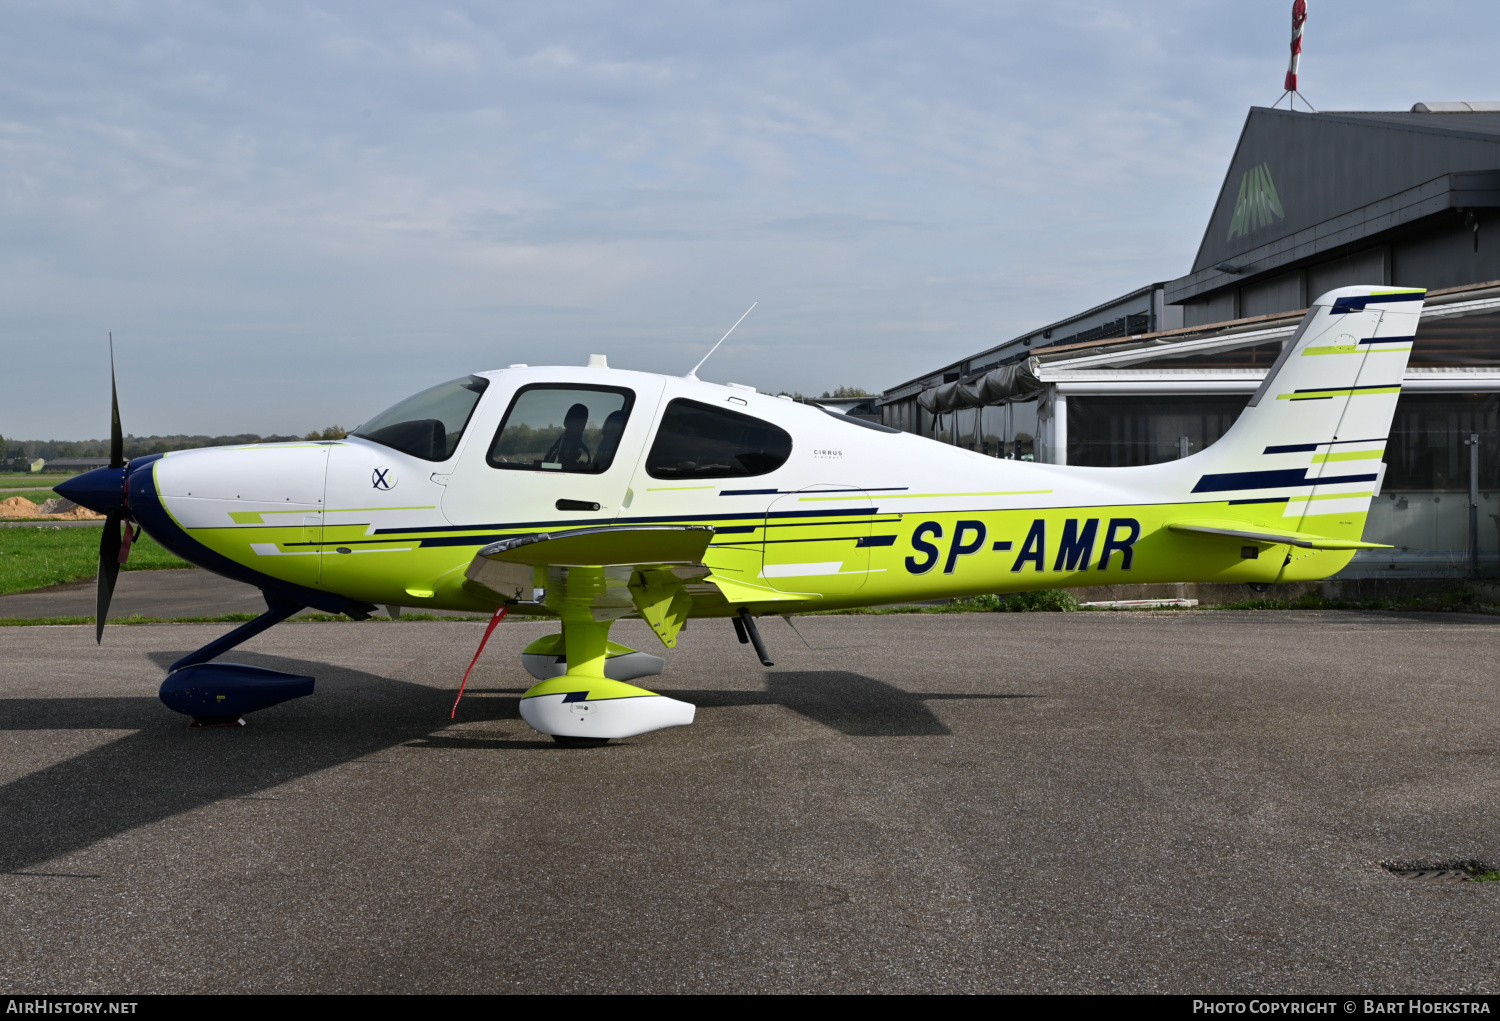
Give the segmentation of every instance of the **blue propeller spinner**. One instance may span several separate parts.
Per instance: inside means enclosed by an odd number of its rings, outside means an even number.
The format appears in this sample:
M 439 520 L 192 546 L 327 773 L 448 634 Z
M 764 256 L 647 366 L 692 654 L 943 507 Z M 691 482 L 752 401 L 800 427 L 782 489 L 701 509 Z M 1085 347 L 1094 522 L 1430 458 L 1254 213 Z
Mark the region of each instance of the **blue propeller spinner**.
M 244 664 L 208 662 L 216 656 L 305 608 L 304 604 L 293 602 L 267 592 L 268 612 L 174 663 L 158 692 L 163 704 L 192 718 L 194 727 L 243 725 L 244 714 L 314 693 L 314 678 Z M 121 565 L 127 561 L 132 544 L 140 535 L 129 501 L 131 475 L 146 469 L 161 455 L 153 455 L 126 462 L 115 378 L 111 335 L 111 433 L 109 465 L 72 478 L 54 487 L 59 496 L 106 516 L 101 535 L 96 602 L 96 642 L 100 642 Z

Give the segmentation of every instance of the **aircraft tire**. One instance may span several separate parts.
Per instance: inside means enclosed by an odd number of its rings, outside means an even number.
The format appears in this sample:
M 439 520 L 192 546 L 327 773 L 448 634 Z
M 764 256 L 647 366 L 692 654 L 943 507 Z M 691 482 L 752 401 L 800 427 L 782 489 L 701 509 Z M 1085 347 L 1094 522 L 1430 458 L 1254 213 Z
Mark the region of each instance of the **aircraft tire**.
M 554 741 L 562 747 L 579 749 L 600 747 L 608 743 L 609 738 L 581 737 L 561 735 L 551 735 Z

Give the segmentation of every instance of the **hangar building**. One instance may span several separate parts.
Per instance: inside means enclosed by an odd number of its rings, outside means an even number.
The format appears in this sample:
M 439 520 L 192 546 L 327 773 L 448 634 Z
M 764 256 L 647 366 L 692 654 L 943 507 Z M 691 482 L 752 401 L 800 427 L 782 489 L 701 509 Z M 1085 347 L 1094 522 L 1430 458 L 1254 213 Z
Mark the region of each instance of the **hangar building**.
M 1419 103 L 1408 112 L 1310 112 L 1251 108 L 1192 268 L 1182 277 L 1149 285 L 886 390 L 878 402 L 884 423 L 996 456 L 1098 466 L 1140 465 L 1186 456 L 1215 441 L 1235 420 L 1312 299 L 1337 286 L 1374 283 L 1430 289 L 1393 426 L 1382 492 L 1372 507 L 1364 538 L 1397 546 L 1396 550 L 1360 551 L 1339 578 L 1492 577 L 1500 572 L 1500 103 Z

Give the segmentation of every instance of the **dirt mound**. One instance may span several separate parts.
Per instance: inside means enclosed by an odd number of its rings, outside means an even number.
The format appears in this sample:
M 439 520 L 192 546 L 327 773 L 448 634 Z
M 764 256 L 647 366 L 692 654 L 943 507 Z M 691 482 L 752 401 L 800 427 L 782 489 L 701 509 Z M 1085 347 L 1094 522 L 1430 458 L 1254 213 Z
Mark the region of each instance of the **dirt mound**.
M 105 516 L 79 506 L 75 505 L 70 509 L 46 515 L 51 519 L 66 520 L 101 519 Z
M 0 501 L 0 518 L 45 518 L 55 520 L 90 520 L 102 518 L 103 516 L 62 498 L 50 498 L 39 505 L 24 497 L 14 496 Z
M 58 497 L 54 497 L 43 502 L 37 509 L 40 514 L 63 519 L 96 519 L 103 516 L 80 506 L 69 500 Z

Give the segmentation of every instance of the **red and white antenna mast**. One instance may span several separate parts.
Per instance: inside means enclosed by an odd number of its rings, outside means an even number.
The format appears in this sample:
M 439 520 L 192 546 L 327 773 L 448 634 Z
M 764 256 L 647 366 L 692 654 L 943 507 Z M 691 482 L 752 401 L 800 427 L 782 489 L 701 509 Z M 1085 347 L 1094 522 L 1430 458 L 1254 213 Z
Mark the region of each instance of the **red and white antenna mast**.
M 1273 105 L 1273 109 L 1284 98 L 1288 99 L 1289 109 L 1294 109 L 1294 100 L 1300 97 L 1310 110 L 1316 112 L 1312 106 L 1298 90 L 1298 79 L 1304 29 L 1307 16 L 1306 0 L 1294 0 L 1292 12 L 1292 35 L 1290 47 L 1290 59 L 1284 82 L 1284 92 Z

